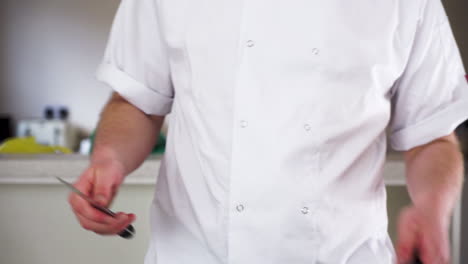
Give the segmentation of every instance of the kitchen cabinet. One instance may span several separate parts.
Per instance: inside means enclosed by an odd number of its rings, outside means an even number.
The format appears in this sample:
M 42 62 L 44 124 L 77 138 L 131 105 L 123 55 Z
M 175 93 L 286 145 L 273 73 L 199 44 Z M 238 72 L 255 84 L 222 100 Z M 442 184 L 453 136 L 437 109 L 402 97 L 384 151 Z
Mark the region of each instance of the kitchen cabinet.
M 31 263 L 44 264 L 65 263 L 69 264 L 96 263 L 143 263 L 150 232 L 149 221 L 149 209 L 152 199 L 154 185 L 161 158 L 157 156 L 149 159 L 136 171 L 126 179 L 112 208 L 117 211 L 133 212 L 137 215 L 136 228 L 136 237 L 130 241 L 117 237 L 101 237 L 89 232 L 83 231 L 76 221 L 67 203 L 68 190 L 53 177 L 58 176 L 73 182 L 88 164 L 87 157 L 76 155 L 56 155 L 11 157 L 0 155 L 0 207 L 2 211 L 0 218 L 0 263 L 17 264 Z M 384 176 L 388 192 L 389 232 L 394 241 L 396 221 L 400 209 L 411 202 L 406 191 L 404 175 L 404 164 L 399 154 L 390 154 L 384 169 Z M 453 218 L 451 233 L 453 264 L 460 264 L 460 222 L 461 209 L 458 205 Z

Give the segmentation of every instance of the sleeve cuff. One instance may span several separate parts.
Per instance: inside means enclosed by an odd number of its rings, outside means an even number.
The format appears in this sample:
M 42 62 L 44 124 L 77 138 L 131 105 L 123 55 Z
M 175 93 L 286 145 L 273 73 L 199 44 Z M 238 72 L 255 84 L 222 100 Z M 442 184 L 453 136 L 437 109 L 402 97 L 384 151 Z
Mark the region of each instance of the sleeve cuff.
M 98 69 L 96 76 L 98 80 L 108 85 L 133 105 L 145 113 L 148 114 L 164 116 L 171 112 L 173 98 L 162 94 L 148 87 L 129 76 L 128 74 L 118 69 L 114 66 L 110 64 L 101 64 Z
M 397 151 L 406 151 L 415 147 L 426 144 L 441 137 L 446 136 L 453 132 L 459 124 L 468 119 L 468 99 L 465 99 L 453 104 L 429 118 L 409 127 L 393 132 L 390 137 L 390 143 L 392 148 Z

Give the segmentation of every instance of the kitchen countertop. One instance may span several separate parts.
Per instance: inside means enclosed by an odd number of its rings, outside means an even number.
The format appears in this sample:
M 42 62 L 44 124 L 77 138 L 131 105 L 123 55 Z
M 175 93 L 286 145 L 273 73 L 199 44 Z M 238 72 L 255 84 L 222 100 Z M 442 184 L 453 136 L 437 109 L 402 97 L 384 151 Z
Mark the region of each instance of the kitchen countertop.
M 66 180 L 73 181 L 85 170 L 88 165 L 89 156 L 74 154 L 63 155 L 51 154 L 46 154 L 42 155 L 0 155 L 0 183 L 5 184 L 50 184 L 59 183 L 55 177 L 60 177 Z M 125 184 L 155 184 L 157 173 L 159 169 L 160 161 L 162 156 L 158 155 L 149 158 L 135 171 L 131 175 L 125 179 Z
M 55 177 L 61 177 L 70 181 L 74 181 L 88 165 L 89 156 L 75 154 L 65 155 L 49 154 L 51 155 L 0 155 L 0 184 L 59 184 Z M 156 156 L 151 156 L 144 162 L 142 166 L 125 179 L 124 184 L 155 184 L 162 156 L 157 154 Z M 401 154 L 390 152 L 387 157 L 387 161 L 384 168 L 384 177 L 387 185 L 405 185 L 404 172 L 404 163 Z

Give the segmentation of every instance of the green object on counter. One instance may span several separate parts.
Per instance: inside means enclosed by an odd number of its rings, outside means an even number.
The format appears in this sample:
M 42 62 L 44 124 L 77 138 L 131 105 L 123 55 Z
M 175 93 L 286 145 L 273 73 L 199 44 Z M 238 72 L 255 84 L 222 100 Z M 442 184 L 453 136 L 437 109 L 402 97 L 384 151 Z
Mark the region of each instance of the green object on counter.
M 151 154 L 155 155 L 156 154 L 162 154 L 165 152 L 166 138 L 163 134 L 160 134 L 158 138 L 157 142 L 152 151 Z M 90 153 L 92 153 L 94 148 L 95 135 L 95 131 L 91 134 L 90 138 L 91 142 L 91 148 Z
M 164 135 L 162 134 L 160 134 L 158 139 L 157 142 L 157 143 L 154 147 L 152 151 L 152 154 L 163 154 L 165 151 L 166 139 Z
M 73 152 L 66 147 L 56 146 L 50 146 L 42 145 L 37 143 L 34 137 L 26 137 L 24 138 L 11 138 L 4 141 L 0 146 L 0 154 L 52 154 L 56 153 L 65 154 L 69 154 Z

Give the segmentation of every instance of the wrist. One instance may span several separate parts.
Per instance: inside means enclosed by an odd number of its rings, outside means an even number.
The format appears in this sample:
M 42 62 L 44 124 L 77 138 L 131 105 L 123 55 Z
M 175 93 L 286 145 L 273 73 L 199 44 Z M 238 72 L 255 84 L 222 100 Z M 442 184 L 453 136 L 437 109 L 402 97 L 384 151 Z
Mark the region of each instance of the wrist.
M 103 146 L 95 148 L 91 156 L 90 163 L 91 168 L 92 167 L 112 167 L 123 176 L 127 175 L 127 171 L 125 166 L 123 162 L 119 159 L 119 155 L 114 151 L 110 148 L 102 147 Z
M 432 217 L 444 222 L 449 221 L 456 201 L 451 194 L 438 193 L 433 193 L 424 197 L 420 197 L 419 199 L 415 199 L 414 204 L 416 208 L 429 217 Z

